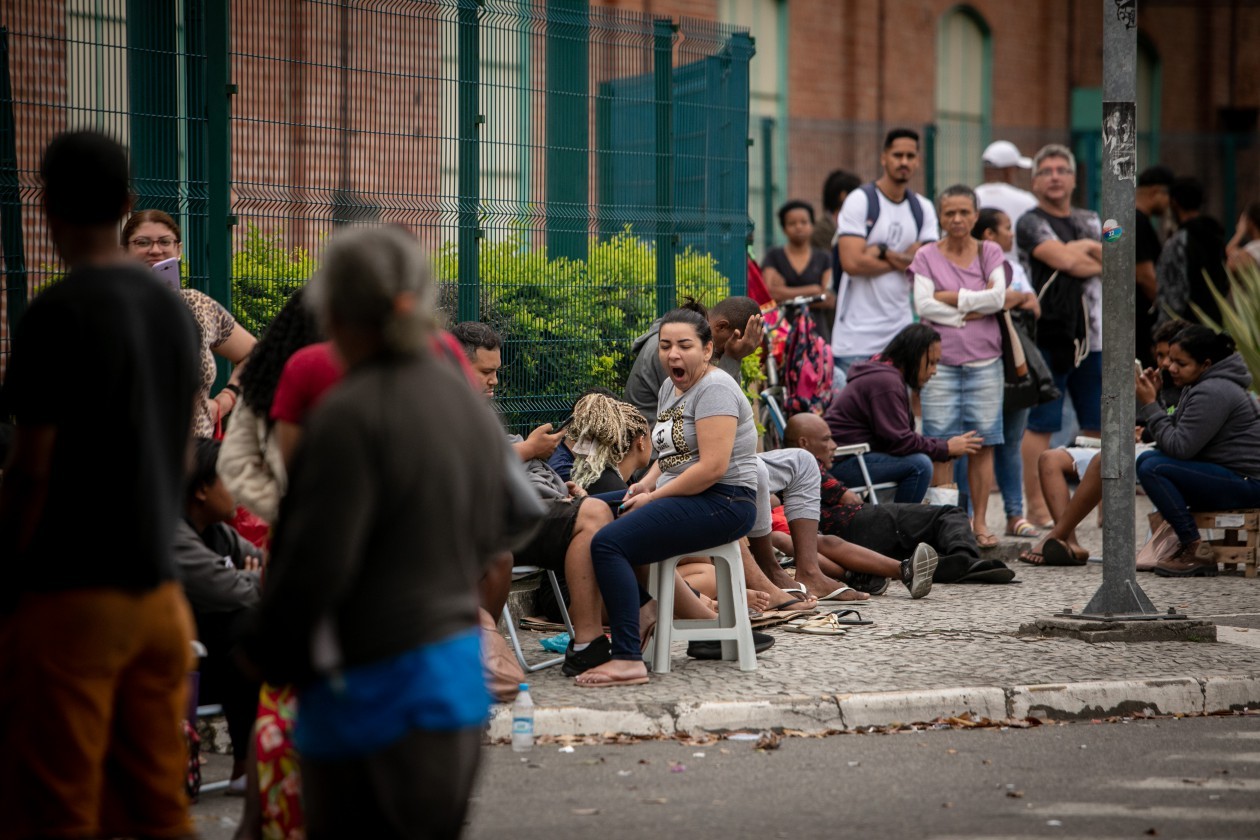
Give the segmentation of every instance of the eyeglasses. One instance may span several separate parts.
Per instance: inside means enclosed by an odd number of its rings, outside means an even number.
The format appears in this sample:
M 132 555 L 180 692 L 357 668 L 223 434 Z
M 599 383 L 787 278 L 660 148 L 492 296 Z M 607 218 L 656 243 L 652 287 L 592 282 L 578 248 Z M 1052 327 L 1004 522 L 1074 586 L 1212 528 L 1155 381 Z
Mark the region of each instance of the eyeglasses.
M 155 239 L 144 237 L 138 237 L 130 240 L 130 244 L 137 249 L 146 250 L 156 244 L 165 249 L 170 248 L 181 240 L 171 236 L 165 236 Z
M 1035 174 L 1038 177 L 1043 177 L 1053 175 L 1063 176 L 1073 174 L 1074 172 L 1073 168 L 1063 167 L 1049 167 L 1038 170 Z

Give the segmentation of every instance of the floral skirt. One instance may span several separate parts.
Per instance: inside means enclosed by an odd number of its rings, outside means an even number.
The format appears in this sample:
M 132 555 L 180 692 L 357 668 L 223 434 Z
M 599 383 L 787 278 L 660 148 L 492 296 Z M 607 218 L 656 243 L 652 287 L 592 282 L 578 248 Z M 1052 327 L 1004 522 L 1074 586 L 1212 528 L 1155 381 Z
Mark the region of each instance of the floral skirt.
M 302 840 L 305 836 L 303 815 L 300 798 L 301 786 L 297 751 L 292 740 L 297 712 L 297 696 L 291 686 L 275 687 L 265 683 L 261 691 L 255 729 L 262 822 L 262 837 L 266 840 Z

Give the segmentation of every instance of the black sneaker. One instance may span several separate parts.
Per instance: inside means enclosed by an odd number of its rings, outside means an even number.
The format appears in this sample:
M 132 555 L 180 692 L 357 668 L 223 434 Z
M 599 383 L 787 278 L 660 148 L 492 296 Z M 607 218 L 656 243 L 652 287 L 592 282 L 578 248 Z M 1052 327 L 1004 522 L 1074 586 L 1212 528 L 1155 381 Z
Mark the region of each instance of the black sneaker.
M 611 643 L 607 636 L 601 634 L 581 651 L 574 651 L 573 642 L 570 642 L 565 654 L 565 660 L 562 666 L 562 673 L 567 676 L 576 676 L 590 669 L 612 660 Z
M 722 641 L 690 641 L 687 648 L 687 655 L 692 658 L 703 660 L 720 660 L 722 656 Z M 761 653 L 773 646 L 775 639 L 770 635 L 756 631 L 752 633 L 755 653 Z
M 848 572 L 844 582 L 857 591 L 867 593 L 873 596 L 880 596 L 886 592 L 889 582 L 888 578 L 880 577 L 865 573 Z
M 911 557 L 901 562 L 901 581 L 906 585 L 912 599 L 921 599 L 931 592 L 933 575 L 938 563 L 938 556 L 936 550 L 926 543 L 919 543 Z

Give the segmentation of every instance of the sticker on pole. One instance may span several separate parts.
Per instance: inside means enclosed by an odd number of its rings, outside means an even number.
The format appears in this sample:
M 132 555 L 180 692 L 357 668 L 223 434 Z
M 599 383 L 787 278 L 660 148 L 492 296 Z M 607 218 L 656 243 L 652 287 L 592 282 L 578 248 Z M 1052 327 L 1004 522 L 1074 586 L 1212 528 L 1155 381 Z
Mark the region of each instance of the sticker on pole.
M 1109 243 L 1117 241 L 1120 239 L 1123 233 L 1123 229 L 1115 219 L 1108 219 L 1103 223 L 1102 232 L 1104 241 Z

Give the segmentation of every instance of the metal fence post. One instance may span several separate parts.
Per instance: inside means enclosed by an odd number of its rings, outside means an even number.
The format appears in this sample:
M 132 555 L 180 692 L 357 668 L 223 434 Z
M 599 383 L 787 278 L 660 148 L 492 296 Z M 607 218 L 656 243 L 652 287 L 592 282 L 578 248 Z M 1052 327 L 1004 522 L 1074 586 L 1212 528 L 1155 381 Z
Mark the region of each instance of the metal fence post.
M 231 214 L 231 151 L 230 98 L 235 91 L 231 81 L 230 24 L 229 3 L 205 3 L 206 85 L 208 93 L 206 105 L 206 171 L 208 192 L 206 234 L 207 293 L 231 312 L 231 250 L 232 228 L 236 220 Z
M 760 120 L 761 136 L 762 202 L 762 231 L 763 253 L 775 245 L 774 223 L 775 217 L 775 190 L 773 144 L 773 139 L 776 120 L 771 117 L 764 117 Z
M 176 5 L 162 0 L 127 0 L 127 42 L 128 94 L 130 105 L 130 158 L 133 189 L 137 197 L 137 209 L 159 209 L 179 216 L 179 101 Z
M 475 0 L 459 0 L 457 23 L 458 82 L 457 105 L 458 153 L 458 297 L 457 314 L 460 321 L 478 320 L 479 316 L 479 242 L 481 235 L 478 217 L 480 198 L 480 167 L 479 130 L 482 117 L 479 112 L 480 56 L 479 3 Z
M 7 301 L 8 337 L 12 337 L 26 305 L 28 292 L 23 239 L 21 198 L 16 147 L 16 131 L 9 64 L 11 58 L 8 29 L 0 26 L 0 245 L 3 249 L 5 268 L 5 290 Z
M 675 263 L 676 241 L 673 213 L 674 206 L 673 147 L 673 80 L 672 51 L 675 26 L 669 18 L 659 18 L 654 21 L 654 95 L 656 106 L 655 122 L 656 196 L 655 246 L 656 252 L 656 310 L 658 318 L 674 308 L 676 296 L 675 283 Z
M 587 0 L 547 0 L 546 77 L 547 84 L 546 105 L 547 168 L 546 179 L 547 231 L 546 241 L 549 258 L 565 257 L 585 261 L 588 247 L 589 157 L 588 77 L 589 73 L 589 6 Z
M 923 165 L 925 188 L 924 196 L 928 199 L 934 201 L 936 196 L 936 176 L 937 164 L 936 160 L 937 136 L 938 130 L 936 124 L 928 124 L 924 126 Z

